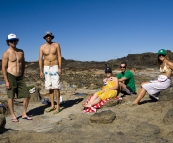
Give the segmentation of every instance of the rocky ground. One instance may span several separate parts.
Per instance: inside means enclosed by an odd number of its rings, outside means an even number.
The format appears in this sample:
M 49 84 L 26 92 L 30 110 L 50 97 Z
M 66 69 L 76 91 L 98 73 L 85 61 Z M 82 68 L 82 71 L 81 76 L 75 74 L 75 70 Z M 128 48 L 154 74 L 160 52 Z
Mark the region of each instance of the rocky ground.
M 0 139 L 2 143 L 26 143 L 30 142 L 39 143 L 86 143 L 90 142 L 93 143 L 105 143 L 107 142 L 112 143 L 114 142 L 121 143 L 173 143 L 173 106 L 172 87 L 162 92 L 161 93 L 159 102 L 155 102 L 146 95 L 139 106 L 132 106 L 132 102 L 136 97 L 136 95 L 129 96 L 125 96 L 119 104 L 114 98 L 95 113 L 91 113 L 83 114 L 82 109 L 81 102 L 86 100 L 91 94 L 98 90 L 99 84 L 95 84 L 92 80 L 89 85 L 85 85 L 80 88 L 74 84 L 70 84 L 64 80 L 62 83 L 63 87 L 61 93 L 64 102 L 61 106 L 62 112 L 55 115 L 51 112 L 46 114 L 44 110 L 48 105 L 43 105 L 39 99 L 32 96 L 28 109 L 28 115 L 34 117 L 32 121 L 23 120 L 21 117 L 22 109 L 22 100 L 15 99 L 15 112 L 19 119 L 18 123 L 11 122 L 11 117 L 6 112 L 6 122 L 5 129 L 1 129 Z M 156 78 L 158 73 L 151 69 L 147 69 L 140 71 L 134 71 L 138 89 L 141 82 Z M 92 75 L 84 76 L 87 72 L 74 73 L 74 71 L 67 71 L 71 73 L 70 79 L 73 74 L 73 80 L 76 76 L 79 80 L 83 75 L 83 79 L 94 76 L 96 79 L 103 77 L 102 70 L 92 71 Z M 47 91 L 43 89 L 43 82 L 40 80 L 36 82 L 27 82 L 28 85 L 34 85 L 41 89 L 40 92 L 43 98 L 48 98 Z M 0 100 L 6 100 L 6 96 L 3 85 L 0 86 L 1 93 Z M 3 123 L 3 114 L 0 114 L 0 123 Z M 83 92 L 87 96 L 77 96 L 78 94 L 82 95 Z M 114 75 L 119 71 L 115 70 Z

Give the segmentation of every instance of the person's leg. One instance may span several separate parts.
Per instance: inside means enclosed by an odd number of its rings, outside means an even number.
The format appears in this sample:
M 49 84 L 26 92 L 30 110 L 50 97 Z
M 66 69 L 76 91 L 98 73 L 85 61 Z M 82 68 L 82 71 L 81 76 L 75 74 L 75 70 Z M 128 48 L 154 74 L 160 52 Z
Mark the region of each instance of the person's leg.
M 16 115 L 14 113 L 14 108 L 13 99 L 12 98 L 8 98 L 8 105 L 11 115 L 12 115 L 12 119 L 16 119 Z
M 91 107 L 98 103 L 102 100 L 100 97 L 97 97 L 97 98 L 88 104 L 82 105 L 85 107 Z
M 129 89 L 127 89 L 126 85 L 120 82 L 119 83 L 120 87 L 120 91 L 124 92 L 122 91 L 124 91 L 128 94 L 130 95 L 131 93 Z
M 32 120 L 32 118 L 28 117 L 27 114 L 26 114 L 29 102 L 29 99 L 31 98 L 24 98 L 23 103 L 23 110 L 22 117 L 23 119 Z
M 90 104 L 99 97 L 98 96 L 96 93 L 91 97 L 90 101 L 86 104 Z
M 134 102 L 132 103 L 135 104 L 139 104 L 140 100 L 145 96 L 146 92 L 146 90 L 145 89 L 141 87 L 141 88 L 138 93 L 138 95 Z
M 50 89 L 49 92 L 51 104 L 51 109 L 54 109 L 55 108 L 54 101 L 54 90 L 52 89 Z
M 56 99 L 57 104 L 56 109 L 56 111 L 59 111 L 60 109 L 60 90 L 59 89 L 55 89 L 54 92 Z
M 126 89 L 126 85 L 121 82 L 119 82 L 119 87 L 120 91 L 124 91 Z
M 12 118 L 12 122 L 18 122 L 18 121 L 14 112 L 14 105 L 13 101 L 16 91 L 17 84 L 16 79 L 17 78 L 13 75 L 7 72 L 7 77 L 11 88 L 6 90 L 7 91 L 8 99 L 8 107 L 10 111 Z

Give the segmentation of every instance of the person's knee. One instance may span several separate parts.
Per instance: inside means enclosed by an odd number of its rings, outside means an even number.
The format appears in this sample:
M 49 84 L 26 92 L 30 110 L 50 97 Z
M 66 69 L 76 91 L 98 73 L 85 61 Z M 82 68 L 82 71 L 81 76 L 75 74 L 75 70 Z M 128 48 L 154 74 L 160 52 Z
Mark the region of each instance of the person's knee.
M 25 100 L 23 101 L 29 101 L 30 97 L 26 98 L 22 98 Z
M 57 89 L 54 89 L 55 92 L 59 92 L 61 90 Z
M 122 82 L 118 82 L 119 86 L 123 85 L 122 84 Z

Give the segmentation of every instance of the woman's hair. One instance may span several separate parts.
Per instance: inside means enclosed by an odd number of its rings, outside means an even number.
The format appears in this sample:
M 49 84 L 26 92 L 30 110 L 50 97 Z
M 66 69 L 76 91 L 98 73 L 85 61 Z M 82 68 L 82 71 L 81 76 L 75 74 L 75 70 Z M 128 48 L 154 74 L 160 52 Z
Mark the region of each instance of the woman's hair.
M 160 65 L 162 64 L 162 62 L 159 58 L 159 54 L 158 56 L 158 66 L 160 69 Z M 169 59 L 167 55 L 166 54 L 165 57 L 168 61 Z

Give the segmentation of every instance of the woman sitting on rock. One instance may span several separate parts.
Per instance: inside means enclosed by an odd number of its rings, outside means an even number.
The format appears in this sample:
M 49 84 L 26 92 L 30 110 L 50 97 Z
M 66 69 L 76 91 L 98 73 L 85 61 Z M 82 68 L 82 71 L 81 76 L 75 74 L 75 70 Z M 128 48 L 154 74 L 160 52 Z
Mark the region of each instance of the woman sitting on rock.
M 116 77 L 112 77 L 112 71 L 110 67 L 107 67 L 105 70 L 106 77 L 103 81 L 103 86 L 101 90 L 96 92 L 91 98 L 87 104 L 83 104 L 85 103 L 81 104 L 84 106 L 82 107 L 86 107 L 88 108 L 93 106 L 101 101 L 109 98 L 113 98 L 117 96 L 118 90 L 117 92 L 118 88 L 118 79 Z
M 151 97 L 157 100 L 159 100 L 159 98 L 158 96 L 161 90 L 166 89 L 169 87 L 170 87 L 171 83 L 171 78 L 170 78 L 172 73 L 173 67 L 173 63 L 168 60 L 167 54 L 166 50 L 162 49 L 161 48 L 158 52 L 158 62 L 160 69 L 160 75 L 159 75 L 157 80 L 152 81 L 148 82 L 145 82 L 141 84 L 141 88 L 138 92 L 138 96 L 137 97 L 133 103 L 133 105 L 135 105 L 139 104 L 140 100 L 145 96 L 146 92 L 148 92 L 150 96 Z

